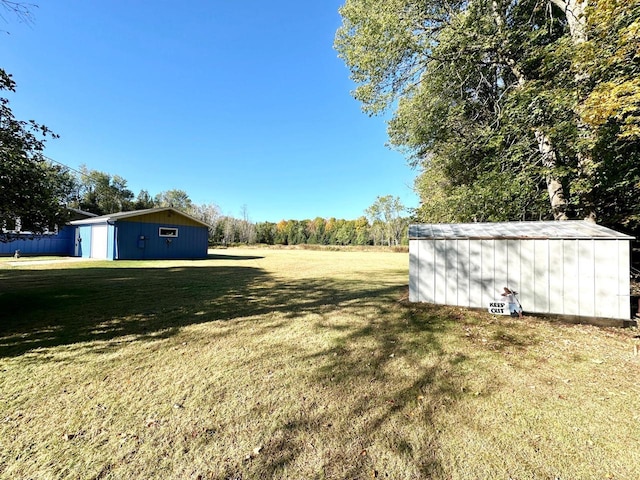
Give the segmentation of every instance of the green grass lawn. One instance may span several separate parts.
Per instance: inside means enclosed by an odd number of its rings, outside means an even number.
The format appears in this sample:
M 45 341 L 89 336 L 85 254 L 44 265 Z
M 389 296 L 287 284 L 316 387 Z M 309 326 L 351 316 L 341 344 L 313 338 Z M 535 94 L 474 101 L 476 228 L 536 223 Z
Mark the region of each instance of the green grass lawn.
M 639 331 L 564 324 L 528 316 L 521 320 L 452 308 L 407 303 L 408 254 L 385 252 L 340 252 L 264 249 L 228 249 L 201 261 L 31 263 L 31 258 L 0 262 L 0 477 L 10 479 L 106 478 L 247 479 L 478 479 L 640 479 L 640 358 L 633 353 Z

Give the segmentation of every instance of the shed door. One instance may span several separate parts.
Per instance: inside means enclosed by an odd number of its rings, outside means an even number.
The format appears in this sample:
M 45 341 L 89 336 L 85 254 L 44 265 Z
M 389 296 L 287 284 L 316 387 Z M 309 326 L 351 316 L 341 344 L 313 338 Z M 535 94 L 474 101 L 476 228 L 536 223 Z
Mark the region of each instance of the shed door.
M 105 223 L 105 225 L 92 225 L 91 242 L 91 258 L 104 259 L 108 258 L 107 257 L 108 231 L 108 227 Z

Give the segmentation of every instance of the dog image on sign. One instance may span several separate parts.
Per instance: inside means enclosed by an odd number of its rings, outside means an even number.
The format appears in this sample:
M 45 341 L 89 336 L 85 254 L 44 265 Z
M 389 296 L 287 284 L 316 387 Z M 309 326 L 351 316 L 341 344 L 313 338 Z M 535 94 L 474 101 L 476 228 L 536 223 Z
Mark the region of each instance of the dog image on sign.
M 502 295 L 508 303 L 509 309 L 509 314 L 513 316 L 517 316 L 522 319 L 523 314 L 523 310 L 521 305 L 517 298 L 518 292 L 507 287 L 504 287 Z

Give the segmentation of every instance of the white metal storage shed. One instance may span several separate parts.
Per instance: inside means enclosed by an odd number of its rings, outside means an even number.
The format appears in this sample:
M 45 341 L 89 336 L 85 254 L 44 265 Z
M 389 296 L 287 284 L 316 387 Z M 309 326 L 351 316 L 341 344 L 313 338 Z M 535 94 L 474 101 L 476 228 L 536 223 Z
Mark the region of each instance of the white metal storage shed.
M 630 298 L 630 244 L 632 237 L 586 221 L 478 223 L 466 224 L 425 224 L 411 225 L 409 229 L 410 259 L 410 301 L 479 308 L 486 308 L 490 302 L 499 299 L 504 287 L 516 290 L 525 312 L 627 320 L 631 317 Z

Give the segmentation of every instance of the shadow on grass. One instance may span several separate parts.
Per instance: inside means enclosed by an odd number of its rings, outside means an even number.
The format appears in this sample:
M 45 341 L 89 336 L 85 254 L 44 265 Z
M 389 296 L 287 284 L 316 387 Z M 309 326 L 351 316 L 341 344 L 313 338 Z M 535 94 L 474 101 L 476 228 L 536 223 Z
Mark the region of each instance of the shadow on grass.
M 0 357 L 18 356 L 38 348 L 71 345 L 84 342 L 118 340 L 153 340 L 177 334 L 181 327 L 207 322 L 257 317 L 276 311 L 284 320 L 311 313 L 317 315 L 308 332 L 331 330 L 332 345 L 300 358 L 296 345 L 285 346 L 292 351 L 279 353 L 311 362 L 308 377 L 328 395 L 337 397 L 355 385 L 365 385 L 359 393 L 355 388 L 345 412 L 301 408 L 274 427 L 262 453 L 254 460 L 231 465 L 223 478 L 247 472 L 249 478 L 276 477 L 291 468 L 307 453 L 309 433 L 331 428 L 338 432 L 341 449 L 325 453 L 320 478 L 385 477 L 369 448 L 382 445 L 425 478 L 440 478 L 446 475 L 438 457 L 437 413 L 469 399 L 470 393 L 464 390 L 472 360 L 466 351 L 451 351 L 450 345 L 443 345 L 443 335 L 454 330 L 464 337 L 467 319 L 459 310 L 397 301 L 406 293 L 406 287 L 392 282 L 359 282 L 331 279 L 277 280 L 263 269 L 240 264 L 236 266 L 185 266 L 162 268 L 115 268 L 97 267 L 48 270 L 0 270 Z M 486 343 L 496 352 L 511 348 L 525 348 L 533 341 L 504 325 Z M 401 382 L 393 381 L 398 372 L 397 361 L 412 365 L 413 377 Z M 330 315 L 336 310 L 359 317 L 354 323 L 331 321 Z M 478 326 L 470 320 L 468 343 L 475 346 Z M 406 434 L 413 429 L 418 435 Z
M 251 255 L 237 255 L 215 254 L 210 253 L 207 255 L 207 259 L 212 260 L 231 260 L 235 261 L 252 260 L 256 260 L 263 259 L 265 256 Z
M 277 282 L 262 269 L 248 266 L 179 266 L 164 268 L 109 268 L 99 267 L 39 270 L 9 270 L 0 272 L 0 357 L 15 356 L 39 348 L 93 341 L 106 341 L 134 335 L 136 340 L 154 339 L 171 336 L 184 326 L 213 321 L 223 321 L 275 312 L 283 314 L 285 318 L 292 318 L 302 313 L 322 312 L 360 298 L 385 294 L 390 287 L 374 287 L 367 289 L 361 286 L 316 279 L 301 281 Z
M 217 319 L 230 319 L 229 299 L 241 295 L 249 283 L 256 282 L 264 274 L 258 269 L 246 267 L 174 267 L 170 268 L 90 268 L 43 270 L 16 270 L 1 272 L 0 308 L 3 318 L 0 327 L 0 356 L 16 356 L 33 349 L 96 340 L 110 340 L 120 336 L 135 335 L 141 337 L 169 332 L 182 326 L 206 320 L 203 312 L 210 311 L 215 302 L 221 303 L 215 313 Z
M 441 463 L 439 438 L 440 434 L 437 417 L 453 410 L 463 403 L 481 400 L 499 386 L 501 380 L 488 371 L 482 372 L 482 363 L 474 359 L 474 348 L 480 348 L 499 356 L 506 350 L 522 350 L 536 343 L 535 339 L 518 332 L 519 325 L 491 325 L 492 320 L 481 313 L 480 319 L 454 308 L 396 301 L 377 303 L 377 318 L 373 318 L 366 324 L 347 326 L 320 321 L 315 323 L 315 330 L 338 330 L 340 336 L 328 347 L 303 359 L 318 366 L 308 373 L 315 384 L 320 385 L 326 398 L 349 398 L 348 402 L 332 411 L 302 408 L 303 413 L 278 427 L 265 447 L 265 455 L 256 459 L 251 467 L 227 471 L 228 476 L 218 478 L 233 478 L 233 474 L 248 473 L 251 478 L 280 478 L 304 451 L 309 432 L 336 428 L 346 450 L 325 452 L 322 472 L 316 478 L 388 478 L 383 466 L 403 464 L 411 467 L 405 478 L 447 478 L 450 474 Z M 483 329 L 487 327 L 483 322 L 488 322 L 488 332 L 496 330 L 491 340 L 476 347 L 474 339 L 466 338 L 468 328 Z M 470 388 L 479 375 L 488 380 L 482 393 Z M 459 336 L 461 351 L 452 351 L 449 335 Z M 407 370 L 406 364 L 412 372 L 408 381 L 398 380 Z M 385 459 L 381 456 L 380 445 L 386 446 Z M 401 296 L 404 289 L 395 288 L 396 297 Z

